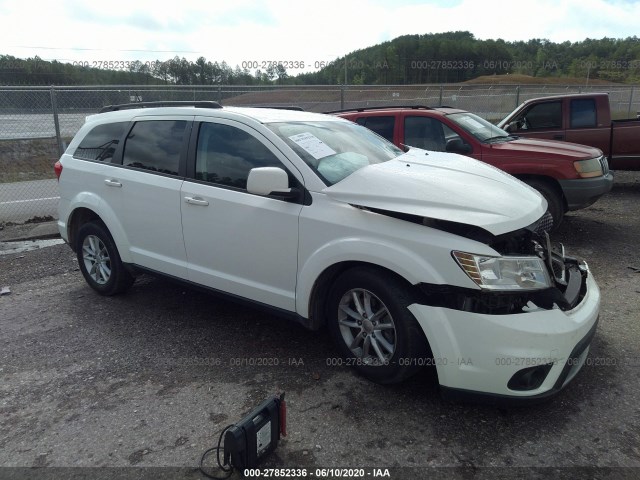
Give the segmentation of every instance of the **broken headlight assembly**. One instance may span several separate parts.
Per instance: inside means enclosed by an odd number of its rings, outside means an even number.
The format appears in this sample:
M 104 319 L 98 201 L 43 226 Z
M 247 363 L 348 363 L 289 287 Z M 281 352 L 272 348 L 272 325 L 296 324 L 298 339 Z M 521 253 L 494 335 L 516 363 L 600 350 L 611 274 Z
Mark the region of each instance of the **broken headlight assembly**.
M 551 287 L 552 283 L 547 268 L 543 259 L 533 256 L 502 256 L 496 257 L 455 251 L 451 254 L 458 264 L 465 272 L 481 289 L 495 291 L 539 290 Z

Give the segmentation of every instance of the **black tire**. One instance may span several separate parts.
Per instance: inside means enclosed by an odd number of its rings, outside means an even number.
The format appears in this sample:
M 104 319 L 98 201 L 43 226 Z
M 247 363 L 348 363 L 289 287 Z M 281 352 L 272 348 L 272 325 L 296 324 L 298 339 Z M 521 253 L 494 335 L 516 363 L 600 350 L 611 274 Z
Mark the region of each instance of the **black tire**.
M 561 224 L 565 213 L 564 204 L 561 193 L 558 188 L 555 187 L 547 182 L 533 179 L 526 179 L 525 182 L 540 193 L 547 201 L 548 205 L 548 211 L 551 215 L 553 219 L 553 225 L 551 231 L 555 231 Z
M 345 364 L 352 366 L 365 377 L 377 383 L 386 384 L 398 383 L 415 374 L 422 366 L 430 363 L 431 353 L 425 336 L 418 323 L 407 307 L 413 303 L 410 286 L 392 274 L 376 268 L 363 266 L 350 269 L 339 276 L 329 291 L 327 305 L 327 316 L 328 328 L 339 351 L 346 360 Z M 388 314 L 368 316 L 375 321 L 358 326 L 354 316 L 346 314 L 340 306 L 349 307 L 345 300 L 353 297 L 355 291 L 357 296 L 369 294 L 369 311 L 380 312 L 382 307 L 386 308 Z M 367 349 L 370 354 L 365 356 L 366 336 L 370 337 Z M 356 341 L 362 347 L 356 347 L 354 353 L 348 342 L 353 346 Z M 381 358 L 373 345 L 374 341 L 378 349 L 386 359 Z M 352 322 L 353 326 L 341 325 L 341 321 Z M 364 308 L 364 323 L 368 319 Z M 393 346 L 393 351 L 389 351 L 388 346 Z M 360 305 L 365 301 L 363 296 Z M 357 340 L 364 333 L 366 335 Z M 390 323 L 394 328 L 389 328 Z
M 89 286 L 102 295 L 109 296 L 124 292 L 132 285 L 135 279 L 124 267 L 114 242 L 106 226 L 102 222 L 92 221 L 81 226 L 76 237 L 76 253 L 80 269 Z

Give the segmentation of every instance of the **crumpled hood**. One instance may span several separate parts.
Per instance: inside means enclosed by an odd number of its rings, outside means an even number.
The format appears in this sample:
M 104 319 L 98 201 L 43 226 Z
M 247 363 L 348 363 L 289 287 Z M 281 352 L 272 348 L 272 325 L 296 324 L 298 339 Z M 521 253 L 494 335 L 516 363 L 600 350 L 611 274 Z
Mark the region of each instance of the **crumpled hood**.
M 324 189 L 323 193 L 336 200 L 354 205 L 408 214 L 478 226 L 497 236 L 532 224 L 546 212 L 547 203 L 535 190 L 497 168 L 464 156 L 453 154 L 412 149 L 407 153 L 387 162 L 363 167 L 336 184 Z

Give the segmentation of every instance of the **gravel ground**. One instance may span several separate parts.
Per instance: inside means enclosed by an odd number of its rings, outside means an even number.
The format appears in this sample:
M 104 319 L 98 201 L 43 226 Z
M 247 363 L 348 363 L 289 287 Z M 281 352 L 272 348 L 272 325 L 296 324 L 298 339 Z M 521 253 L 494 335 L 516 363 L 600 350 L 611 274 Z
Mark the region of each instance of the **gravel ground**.
M 368 479 L 388 468 L 391 478 L 638 478 L 640 474 L 640 311 L 640 173 L 619 172 L 614 189 L 591 208 L 569 214 L 554 239 L 563 241 L 569 253 L 586 258 L 602 291 L 601 319 L 587 365 L 561 394 L 543 405 L 510 409 L 444 402 L 439 396 L 434 371 L 426 370 L 404 384 L 384 387 L 365 381 L 347 368 L 327 365 L 337 354 L 326 331 L 310 332 L 285 320 L 156 278 L 141 277 L 128 294 L 107 299 L 94 294 L 83 280 L 72 252 L 65 244 L 0 256 L 0 286 L 10 286 L 11 293 L 0 298 L 0 478 L 204 478 L 196 469 L 203 451 L 215 445 L 220 430 L 241 418 L 266 397 L 284 389 L 288 403 L 288 434 L 261 467 L 306 469 L 310 479 L 322 468 L 363 468 Z M 269 365 L 236 365 L 246 358 L 268 359 Z

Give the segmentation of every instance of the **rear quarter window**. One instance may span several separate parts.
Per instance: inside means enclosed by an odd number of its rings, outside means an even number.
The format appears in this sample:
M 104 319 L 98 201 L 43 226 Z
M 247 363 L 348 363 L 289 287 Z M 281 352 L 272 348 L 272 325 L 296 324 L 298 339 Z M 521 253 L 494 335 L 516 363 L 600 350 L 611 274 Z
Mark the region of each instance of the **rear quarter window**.
M 595 127 L 597 122 L 596 119 L 596 107 L 594 99 L 575 99 L 571 101 L 571 117 L 570 122 L 571 128 L 584 128 Z
M 79 159 L 106 162 L 111 162 L 116 149 L 130 122 L 118 122 L 98 125 L 91 130 L 84 138 L 74 152 L 73 157 Z

